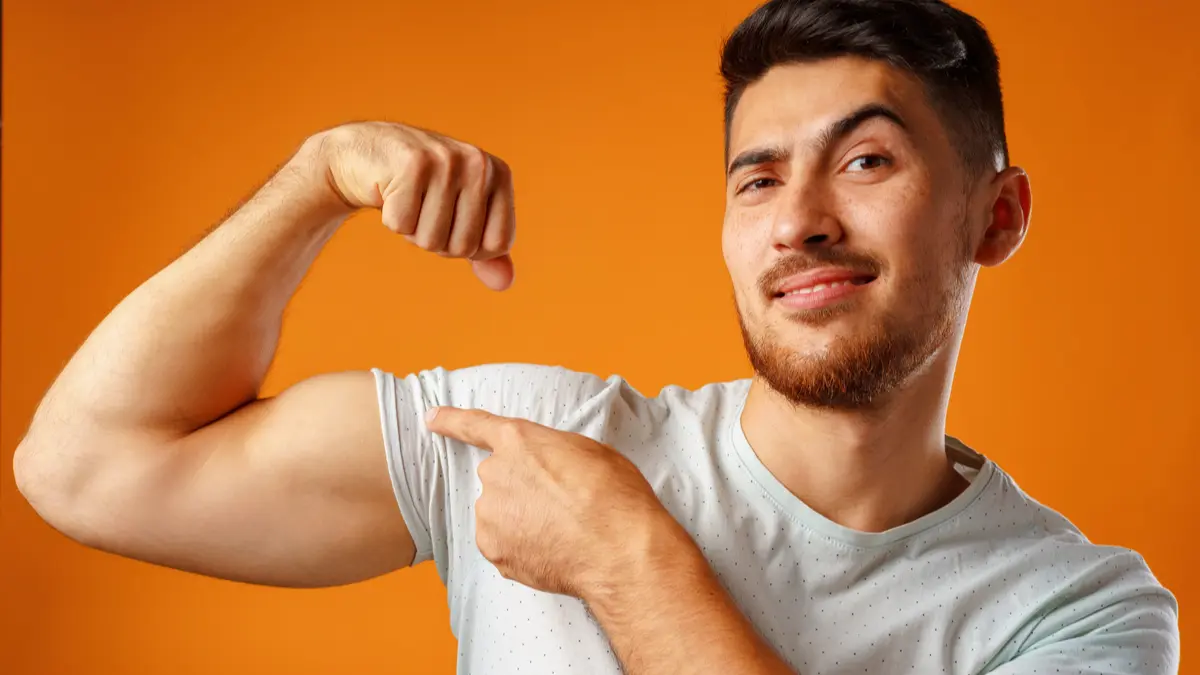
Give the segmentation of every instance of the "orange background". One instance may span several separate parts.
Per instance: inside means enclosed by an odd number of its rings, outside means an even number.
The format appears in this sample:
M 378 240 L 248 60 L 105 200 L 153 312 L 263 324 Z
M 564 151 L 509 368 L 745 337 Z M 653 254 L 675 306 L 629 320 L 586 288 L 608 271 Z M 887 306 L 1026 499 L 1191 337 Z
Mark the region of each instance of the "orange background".
M 308 133 L 341 121 L 380 117 L 435 128 L 500 154 L 514 167 L 518 203 L 517 285 L 504 295 L 485 291 L 462 263 L 420 253 L 379 226 L 375 213 L 355 217 L 323 254 L 291 307 L 268 394 L 317 371 L 378 366 L 398 372 L 499 361 L 554 363 L 603 374 L 620 372 L 647 394 L 670 382 L 689 386 L 748 375 L 718 244 L 723 204 L 720 85 L 716 69 L 720 41 L 755 4 L 746 0 L 473 1 L 205 2 L 21 0 L 3 3 L 3 355 L 1 454 L 3 594 L 0 670 L 9 673 L 451 673 L 455 656 L 443 589 L 430 565 L 344 589 L 307 591 L 255 588 L 171 571 L 83 549 L 41 523 L 13 487 L 10 458 L 40 396 L 85 336 L 124 295 L 187 247 L 271 172 Z M 1067 515 L 1095 541 L 1134 547 L 1182 602 L 1185 643 L 1200 586 L 1186 571 L 1200 566 L 1196 383 L 1200 378 L 1197 259 L 1200 102 L 1196 94 L 1198 4 L 1181 0 L 961 0 L 990 28 L 1001 55 L 1013 157 L 1031 171 L 1035 206 L 1030 240 L 1012 263 L 983 273 L 958 373 L 949 429 L 994 458 L 1034 496 Z

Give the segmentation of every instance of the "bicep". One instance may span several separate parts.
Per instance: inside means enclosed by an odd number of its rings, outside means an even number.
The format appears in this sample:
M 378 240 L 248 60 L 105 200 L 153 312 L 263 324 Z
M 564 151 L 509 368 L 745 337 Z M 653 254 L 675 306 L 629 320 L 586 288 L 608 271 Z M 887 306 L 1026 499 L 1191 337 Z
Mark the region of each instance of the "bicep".
M 123 494 L 113 494 L 110 501 L 121 514 L 107 530 L 102 548 L 142 560 L 217 577 L 253 583 L 286 586 L 328 586 L 357 582 L 409 565 L 415 547 L 396 503 L 386 459 L 374 378 L 367 371 L 324 374 L 300 382 L 274 397 L 255 401 L 164 448 L 144 453 L 123 482 Z

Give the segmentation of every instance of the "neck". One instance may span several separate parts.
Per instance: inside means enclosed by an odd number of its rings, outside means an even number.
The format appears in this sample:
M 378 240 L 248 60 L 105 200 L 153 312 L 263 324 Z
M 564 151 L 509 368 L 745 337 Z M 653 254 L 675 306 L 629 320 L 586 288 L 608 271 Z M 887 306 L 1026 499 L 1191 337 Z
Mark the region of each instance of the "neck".
M 764 465 L 785 486 L 817 513 L 845 527 L 866 532 L 880 532 L 902 525 L 943 506 L 963 491 L 968 483 L 954 469 L 945 452 L 945 421 L 958 342 L 953 339 L 926 367 L 880 405 L 868 411 L 832 411 L 797 407 L 755 377 L 740 421 L 748 441 Z

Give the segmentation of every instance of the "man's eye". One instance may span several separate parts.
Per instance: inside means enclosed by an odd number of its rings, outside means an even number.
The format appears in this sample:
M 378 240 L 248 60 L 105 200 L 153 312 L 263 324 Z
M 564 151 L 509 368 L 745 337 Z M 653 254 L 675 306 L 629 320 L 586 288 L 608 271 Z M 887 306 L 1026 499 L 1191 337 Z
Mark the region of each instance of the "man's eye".
M 767 178 L 759 178 L 744 185 L 738 192 L 739 194 L 748 191 L 754 192 L 771 186 L 775 184 L 775 179 Z
M 882 167 L 891 161 L 881 155 L 864 155 L 853 160 L 847 167 L 847 171 L 858 172 L 865 171 Z

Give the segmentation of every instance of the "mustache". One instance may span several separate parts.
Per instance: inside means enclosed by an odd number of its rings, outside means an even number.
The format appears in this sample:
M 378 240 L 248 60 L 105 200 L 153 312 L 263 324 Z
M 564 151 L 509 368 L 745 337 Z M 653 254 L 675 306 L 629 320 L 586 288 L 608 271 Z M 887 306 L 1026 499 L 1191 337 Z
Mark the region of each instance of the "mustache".
M 820 248 L 780 259 L 758 278 L 758 287 L 765 296 L 771 296 L 786 278 L 815 268 L 832 266 L 849 270 L 856 275 L 879 277 L 884 265 L 879 259 L 868 254 L 832 248 Z

